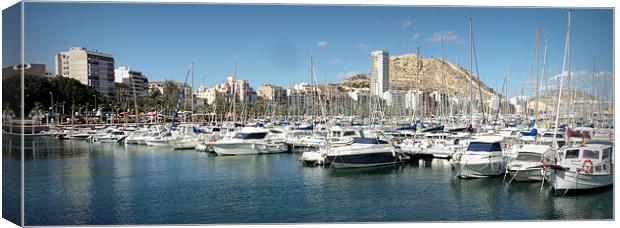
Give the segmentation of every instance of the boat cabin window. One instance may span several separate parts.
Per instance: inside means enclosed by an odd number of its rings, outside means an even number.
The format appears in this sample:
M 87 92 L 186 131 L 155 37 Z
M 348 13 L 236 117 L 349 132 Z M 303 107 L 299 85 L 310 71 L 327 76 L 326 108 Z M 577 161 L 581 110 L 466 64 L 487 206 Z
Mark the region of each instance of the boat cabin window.
M 597 172 L 601 172 L 602 170 L 602 166 L 595 166 L 594 171 Z
M 602 154 L 602 159 L 606 159 L 610 157 L 611 148 L 606 148 L 608 149 L 603 149 Z
M 219 132 L 222 130 L 219 128 L 212 128 L 212 132 Z
M 526 152 L 522 152 L 518 154 L 516 160 L 520 161 L 535 162 L 541 161 L 541 155 L 539 154 Z
M 582 158 L 589 159 L 599 159 L 599 151 L 589 150 L 584 150 L 583 153 Z
M 343 136 L 354 136 L 355 134 L 355 132 L 353 131 L 346 131 Z
M 501 146 L 499 142 L 491 143 L 475 142 L 471 142 L 469 145 L 467 150 L 470 151 L 488 151 L 486 152 L 495 151 L 502 151 Z
M 338 137 L 339 135 L 340 137 L 340 131 L 332 131 L 332 136 Z
M 241 139 L 264 139 L 267 134 L 266 132 L 262 132 L 260 133 L 238 133 L 232 138 Z
M 579 150 L 567 150 L 565 156 L 566 159 L 574 158 L 578 158 L 579 156 Z
M 553 138 L 554 134 L 552 133 L 546 133 L 542 136 L 545 138 Z M 563 135 L 559 134 L 555 134 L 555 138 L 563 138 Z

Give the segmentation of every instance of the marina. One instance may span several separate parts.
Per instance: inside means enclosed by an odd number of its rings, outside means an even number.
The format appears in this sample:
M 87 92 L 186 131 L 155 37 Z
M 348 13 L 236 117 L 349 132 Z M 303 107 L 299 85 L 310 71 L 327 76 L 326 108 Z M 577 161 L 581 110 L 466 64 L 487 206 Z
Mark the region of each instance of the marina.
M 67 22 L 86 23 L 79 15 L 95 15 L 101 7 L 111 10 L 110 25 L 102 26 L 98 34 L 136 34 L 129 48 L 115 39 L 100 39 L 59 34 L 56 42 L 35 42 L 22 56 L 40 56 L 55 72 L 46 71 L 44 63 L 3 63 L 2 155 L 3 169 L 3 218 L 21 226 L 92 225 L 339 223 L 579 220 L 614 220 L 615 122 L 613 55 L 613 8 L 407 7 L 344 5 L 325 6 L 297 5 L 155 4 L 140 8 L 133 4 L 101 3 L 94 4 L 70 3 L 48 4 L 28 3 L 33 15 L 23 19 L 44 29 L 67 26 Z M 8 10 L 15 19 L 22 3 Z M 160 18 L 164 12 L 182 22 Z M 158 50 L 154 55 L 135 50 Z M 64 29 L 81 31 L 84 25 Z
M 552 188 L 546 184 L 541 191 L 540 182 L 514 182 L 509 184 L 500 177 L 477 179 L 454 178 L 448 159 L 415 159 L 401 165 L 358 169 L 339 169 L 303 166 L 298 160 L 300 152 L 242 156 L 218 156 L 214 153 L 208 153 L 160 147 L 98 143 L 75 140 L 59 140 L 41 138 L 27 142 L 26 171 L 26 225 L 131 224 L 184 224 L 271 223 L 356 222 L 406 221 L 549 220 L 613 219 L 613 190 L 606 190 L 562 197 L 554 196 Z M 10 148 L 12 141 L 3 136 L 3 168 L 15 161 L 16 151 Z

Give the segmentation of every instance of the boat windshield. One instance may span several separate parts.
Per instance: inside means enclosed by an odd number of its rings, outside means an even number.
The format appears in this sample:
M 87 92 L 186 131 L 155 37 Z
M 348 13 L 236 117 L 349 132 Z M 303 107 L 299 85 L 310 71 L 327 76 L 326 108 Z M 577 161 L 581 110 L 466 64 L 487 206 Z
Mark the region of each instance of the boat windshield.
M 232 138 L 239 139 L 264 139 L 267 134 L 266 132 L 263 132 L 259 133 L 236 133 L 234 137 Z
M 567 150 L 565 155 L 565 159 L 576 158 L 580 157 L 579 156 L 579 150 Z
M 388 144 L 388 142 L 387 141 L 373 138 L 366 138 L 358 137 L 354 137 L 353 139 L 355 143 L 364 144 Z
M 541 161 L 541 155 L 539 154 L 526 152 L 522 152 L 518 154 L 516 160 L 521 161 L 532 162 L 536 162 Z
M 501 146 L 499 142 L 492 143 L 476 142 L 471 142 L 468 147 L 467 151 L 484 151 L 488 152 L 495 151 L 501 151 Z

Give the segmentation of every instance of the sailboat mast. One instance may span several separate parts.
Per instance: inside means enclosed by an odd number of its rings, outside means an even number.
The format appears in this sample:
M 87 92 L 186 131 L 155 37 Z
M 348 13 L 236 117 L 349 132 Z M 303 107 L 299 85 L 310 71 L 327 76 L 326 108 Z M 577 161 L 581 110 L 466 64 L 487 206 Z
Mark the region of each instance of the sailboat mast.
M 543 56 L 543 80 L 545 81 L 544 84 L 544 89 L 545 97 L 548 97 L 546 96 L 548 93 L 548 46 L 547 37 L 545 34 L 545 44 Z M 546 98 L 544 102 L 544 113 L 546 117 L 548 114 L 548 103 L 549 103 Z
M 473 86 L 472 82 L 473 72 L 473 40 L 472 23 L 472 19 L 470 15 L 469 17 L 469 36 L 470 56 L 469 77 L 469 101 L 470 121 L 470 125 L 473 124 L 473 117 L 474 113 L 473 104 L 473 92 L 472 94 Z
M 539 64 L 540 62 L 539 57 L 540 53 L 539 48 L 540 50 L 540 27 L 537 27 L 536 34 L 536 90 L 535 111 L 535 118 L 534 123 L 538 123 L 537 122 L 539 118 L 539 110 L 540 90 L 540 84 L 539 86 L 540 78 L 540 74 L 539 76 L 540 68 Z
M 570 40 L 571 32 L 570 34 L 571 26 L 571 12 L 569 9 L 568 16 L 569 14 L 568 21 L 568 33 L 567 42 L 569 45 L 567 46 L 568 52 L 567 59 L 568 77 L 567 75 L 568 83 L 568 104 L 567 108 L 569 116 L 569 120 L 570 120 L 570 116 L 572 113 L 573 104 L 572 103 L 573 101 L 572 96 L 573 96 L 571 84 L 572 84 L 571 71 L 570 72 L 571 67 L 570 60 Z
M 235 57 L 234 65 L 234 69 L 232 86 L 232 106 L 233 118 L 233 122 L 237 121 L 236 120 L 236 86 L 237 64 L 237 60 Z
M 444 84 L 444 92 L 446 96 L 447 101 L 449 101 L 449 90 L 447 86 L 447 80 L 445 74 L 445 63 L 444 48 L 444 44 L 443 37 L 440 38 L 441 44 L 441 72 Z M 442 103 L 440 107 L 442 107 L 442 116 L 446 117 L 445 116 L 446 109 L 445 105 L 449 105 L 447 102 L 442 99 Z M 451 116 L 452 111 L 451 108 L 449 111 Z
M 524 89 L 526 81 L 524 79 L 522 83 L 521 95 L 520 100 L 519 98 L 521 105 L 521 106 L 523 110 L 521 110 L 521 114 L 523 114 L 524 111 L 527 112 L 527 99 L 523 100 L 524 96 Z
M 570 60 L 570 45 L 571 23 L 571 10 L 569 10 L 568 13 L 568 27 L 566 37 L 564 60 L 563 64 L 562 73 L 565 71 L 565 66 L 568 65 L 568 70 L 570 76 L 570 64 L 566 64 L 570 62 L 566 60 Z M 560 106 L 563 82 L 563 74 L 561 74 L 560 77 L 560 84 L 558 92 L 557 104 L 556 113 L 555 124 L 553 142 L 554 148 L 558 146 L 555 135 L 557 134 L 558 130 L 559 120 Z
M 509 85 L 510 80 L 510 76 L 509 72 L 508 72 L 505 84 L 505 92 L 504 99 L 506 99 L 506 103 L 504 112 L 505 114 L 509 114 L 510 112 L 509 97 L 509 89 L 510 89 Z M 508 66 L 507 67 L 508 69 Z
M 190 95 L 189 93 L 191 104 L 191 109 L 192 111 L 190 117 L 192 125 L 193 125 L 194 121 L 194 98 L 193 94 L 194 84 L 194 65 L 193 60 L 190 64 L 191 74 L 191 83 L 192 83 L 190 88 Z
M 419 75 L 421 68 L 420 63 L 421 59 L 420 52 L 420 47 L 417 47 L 416 54 L 417 58 L 418 58 L 416 62 L 416 72 L 415 83 L 416 93 L 420 92 L 419 95 L 421 96 L 415 95 L 416 101 L 415 106 L 417 106 L 416 109 L 413 114 L 411 123 L 415 123 L 415 120 L 416 114 L 420 114 L 421 101 L 422 99 L 423 94 L 419 80 Z
M 590 110 L 591 119 L 594 115 L 594 103 L 595 85 L 594 87 L 595 81 L 595 58 L 597 57 L 593 56 L 592 69 L 592 79 L 591 83 L 592 85 L 591 92 L 591 96 L 590 103 L 593 105 L 590 105 Z

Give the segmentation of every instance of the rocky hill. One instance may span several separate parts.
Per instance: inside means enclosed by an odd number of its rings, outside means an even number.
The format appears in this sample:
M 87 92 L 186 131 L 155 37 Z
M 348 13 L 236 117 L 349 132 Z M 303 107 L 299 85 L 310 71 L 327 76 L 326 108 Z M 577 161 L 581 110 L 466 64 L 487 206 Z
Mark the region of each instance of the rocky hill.
M 469 84 L 470 76 L 465 69 L 455 64 L 448 62 L 443 63 L 445 79 L 442 76 L 442 63 L 441 59 L 435 58 L 420 58 L 414 54 L 406 54 L 398 56 L 392 56 L 390 59 L 390 67 L 389 71 L 390 83 L 391 88 L 397 90 L 407 90 L 411 87 L 428 92 L 439 91 L 443 91 L 447 88 L 451 95 L 465 96 L 469 96 Z M 368 75 L 357 75 L 347 79 L 343 82 L 343 86 L 349 86 L 359 88 L 364 88 L 353 85 L 362 85 L 368 89 L 369 81 Z M 493 95 L 499 94 L 482 82 L 481 84 L 483 97 L 486 99 Z M 472 79 L 473 96 L 478 96 L 478 82 L 475 76 Z M 421 64 L 421 68 L 416 81 L 416 75 L 418 68 L 418 60 Z
M 573 100 L 577 101 L 586 100 L 596 100 L 596 98 L 589 93 L 586 93 L 582 91 L 577 90 L 573 90 Z M 550 91 L 546 94 L 541 95 L 540 98 L 540 102 L 548 102 L 553 103 L 557 102 L 558 92 L 557 90 L 552 90 L 554 91 Z M 568 89 L 562 89 L 562 94 L 561 105 L 565 105 L 563 103 L 568 101 L 569 92 Z M 535 102 L 537 98 L 533 97 L 529 99 L 529 102 Z
M 342 86 L 348 87 L 359 88 L 369 88 L 369 79 L 368 74 L 357 74 L 346 79 L 342 82 Z
M 557 105 L 558 90 L 554 90 L 547 92 L 549 93 L 540 96 L 539 105 L 539 110 L 545 110 L 545 106 L 547 110 L 555 111 L 555 108 Z M 597 99 L 589 93 L 584 93 L 586 92 L 575 90 L 577 91 L 573 91 L 573 98 L 574 104 L 581 103 L 586 102 L 584 103 L 589 103 Z M 562 89 L 562 96 L 560 106 L 564 107 L 564 106 L 568 105 L 569 99 L 568 89 Z M 535 104 L 537 97 L 533 97 L 528 99 L 528 103 L 530 104 L 530 109 L 534 110 Z

